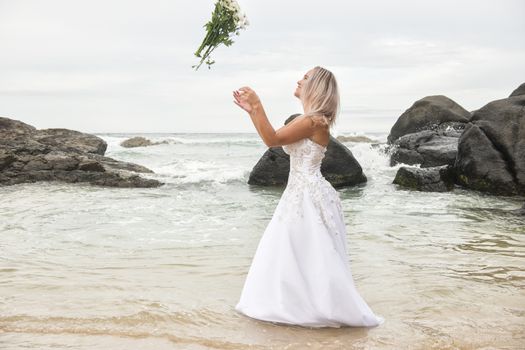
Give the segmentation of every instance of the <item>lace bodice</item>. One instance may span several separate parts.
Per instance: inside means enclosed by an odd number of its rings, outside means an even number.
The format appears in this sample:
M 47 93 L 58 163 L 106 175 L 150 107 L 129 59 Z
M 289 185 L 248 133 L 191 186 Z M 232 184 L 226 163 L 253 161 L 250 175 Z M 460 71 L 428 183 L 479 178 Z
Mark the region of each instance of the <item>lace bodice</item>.
M 282 147 L 285 153 L 290 155 L 290 168 L 288 180 L 286 187 L 282 195 L 279 205 L 284 207 L 277 210 L 279 219 L 292 221 L 299 220 L 303 217 L 303 208 L 302 201 L 306 193 L 309 193 L 314 205 L 318 210 L 319 215 L 317 219 L 319 223 L 324 223 L 335 235 L 340 234 L 333 220 L 339 219 L 343 220 L 342 215 L 342 207 L 338 192 L 333 187 L 324 177 L 321 172 L 320 168 L 327 149 L 323 146 L 307 138 L 305 138 L 294 143 Z M 333 210 L 335 204 L 337 210 Z
M 307 138 L 305 138 L 294 143 L 282 146 L 284 152 L 290 155 L 290 173 L 295 173 L 299 172 L 305 174 L 313 174 L 319 172 L 320 174 L 320 167 L 327 148 Z

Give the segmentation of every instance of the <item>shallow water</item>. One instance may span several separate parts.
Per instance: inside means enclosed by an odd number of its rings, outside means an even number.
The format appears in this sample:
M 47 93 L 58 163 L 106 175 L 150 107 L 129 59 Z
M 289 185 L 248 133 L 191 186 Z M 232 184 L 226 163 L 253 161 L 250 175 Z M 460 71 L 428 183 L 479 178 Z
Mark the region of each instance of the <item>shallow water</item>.
M 522 205 L 524 198 L 491 196 L 458 188 L 449 193 L 428 193 L 403 190 L 392 184 L 397 168 L 388 166 L 388 158 L 381 150 L 366 143 L 347 143 L 368 176 L 368 184 L 339 190 L 346 220 L 349 257 L 358 290 L 373 310 L 387 320 L 377 328 L 312 329 L 272 324 L 248 318 L 234 310 L 256 247 L 280 197 L 282 189 L 250 186 L 246 183 L 250 170 L 266 149 L 256 134 L 167 134 L 143 135 L 154 140 L 169 140 L 168 144 L 132 149 L 122 148 L 117 144 L 132 134 L 99 134 L 108 142 L 108 156 L 145 165 L 157 173 L 150 176 L 166 182 L 165 186 L 153 189 L 120 189 L 56 183 L 21 184 L 0 189 L 0 348 L 13 349 L 127 349 L 132 348 L 189 349 L 519 349 L 525 344 L 525 220 L 508 212 Z M 367 135 L 384 141 L 386 135 Z

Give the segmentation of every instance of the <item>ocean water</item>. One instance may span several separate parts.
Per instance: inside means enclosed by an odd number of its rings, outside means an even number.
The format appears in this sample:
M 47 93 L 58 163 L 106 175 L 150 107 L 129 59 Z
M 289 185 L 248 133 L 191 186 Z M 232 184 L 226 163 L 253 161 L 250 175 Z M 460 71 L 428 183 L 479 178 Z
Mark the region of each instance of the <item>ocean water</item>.
M 525 220 L 508 213 L 522 206 L 524 198 L 492 196 L 459 188 L 447 193 L 426 193 L 399 189 L 391 183 L 399 166 L 390 167 L 384 150 L 385 132 L 366 135 L 383 143 L 378 148 L 366 143 L 346 143 L 362 166 L 368 179 L 366 184 L 338 190 L 343 203 L 350 261 L 358 290 L 374 311 L 387 319 L 384 324 L 375 328 L 312 329 L 295 326 L 277 325 L 248 318 L 234 310 L 256 247 L 282 192 L 283 188 L 265 188 L 247 185 L 249 172 L 267 148 L 256 134 L 142 134 L 155 141 L 169 141 L 160 145 L 127 149 L 119 146 L 119 142 L 137 134 L 98 134 L 108 142 L 107 156 L 144 165 L 156 172 L 147 176 L 167 182 L 163 187 L 150 189 L 117 189 L 78 184 L 50 183 L 22 184 L 0 188 L 0 349 L 521 349 L 525 343 Z

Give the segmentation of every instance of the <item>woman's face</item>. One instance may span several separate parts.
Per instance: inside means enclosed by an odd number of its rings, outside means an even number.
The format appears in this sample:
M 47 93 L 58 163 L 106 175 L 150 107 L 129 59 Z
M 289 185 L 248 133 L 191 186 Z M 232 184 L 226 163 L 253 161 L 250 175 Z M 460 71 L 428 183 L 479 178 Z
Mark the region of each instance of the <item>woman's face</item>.
M 305 73 L 305 74 L 302 78 L 302 79 L 297 82 L 298 85 L 294 93 L 294 96 L 298 98 L 300 98 L 302 86 L 306 83 L 306 79 L 307 80 L 312 76 L 314 69 L 312 69 Z

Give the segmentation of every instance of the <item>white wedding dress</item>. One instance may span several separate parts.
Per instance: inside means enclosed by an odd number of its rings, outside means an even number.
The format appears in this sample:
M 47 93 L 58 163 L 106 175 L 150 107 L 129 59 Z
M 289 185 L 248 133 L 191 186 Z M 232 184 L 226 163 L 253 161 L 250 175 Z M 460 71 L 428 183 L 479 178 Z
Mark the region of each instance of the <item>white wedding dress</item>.
M 241 296 L 235 310 L 245 315 L 259 320 L 310 327 L 377 326 L 385 321 L 382 317 L 375 315 L 357 291 L 351 273 L 346 244 L 346 231 L 339 194 L 321 174 L 320 167 L 327 148 L 306 138 L 291 144 L 283 146 L 283 150 L 290 155 L 290 171 L 287 185 L 277 205 L 274 213 L 261 238 L 245 281 Z

